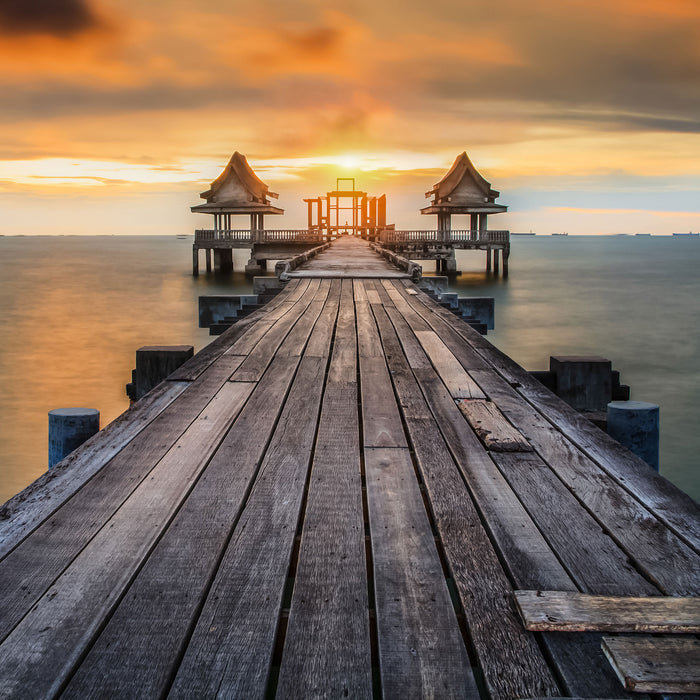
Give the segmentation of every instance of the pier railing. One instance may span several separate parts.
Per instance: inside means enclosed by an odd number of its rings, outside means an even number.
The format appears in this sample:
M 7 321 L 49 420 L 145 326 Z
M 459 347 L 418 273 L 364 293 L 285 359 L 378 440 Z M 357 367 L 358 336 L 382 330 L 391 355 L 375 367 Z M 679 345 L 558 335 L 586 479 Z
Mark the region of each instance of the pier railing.
M 323 242 L 324 238 L 323 233 L 306 229 L 298 230 L 252 230 L 248 229 L 240 230 L 224 229 L 220 230 L 195 230 L 195 243 L 220 242 L 251 243 L 300 242 L 308 243 Z
M 393 244 L 410 243 L 421 244 L 459 242 L 490 243 L 509 243 L 510 232 L 506 230 L 448 230 L 444 231 L 432 230 L 394 230 L 386 229 L 381 232 L 379 239 L 382 244 Z

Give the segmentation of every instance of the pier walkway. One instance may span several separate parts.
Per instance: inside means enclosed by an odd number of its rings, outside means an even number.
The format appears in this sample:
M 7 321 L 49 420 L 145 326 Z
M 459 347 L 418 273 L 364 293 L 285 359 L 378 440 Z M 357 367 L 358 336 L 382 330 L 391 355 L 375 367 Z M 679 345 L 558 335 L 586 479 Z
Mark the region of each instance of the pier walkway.
M 700 509 L 693 501 L 547 391 L 507 356 L 405 279 L 293 278 L 273 301 L 231 327 L 122 416 L 0 510 L 0 698 L 172 697 L 176 698 L 457 697 L 502 699 L 565 696 L 608 698 L 627 696 L 602 651 L 599 632 L 530 632 L 516 609 L 514 590 L 580 592 L 609 596 L 697 596 L 700 591 Z
M 333 242 L 331 246 L 314 257 L 293 272 L 289 273 L 290 278 L 298 277 L 339 278 L 381 278 L 386 279 L 409 278 L 408 274 L 402 272 L 371 250 L 366 241 L 356 236 L 341 236 Z

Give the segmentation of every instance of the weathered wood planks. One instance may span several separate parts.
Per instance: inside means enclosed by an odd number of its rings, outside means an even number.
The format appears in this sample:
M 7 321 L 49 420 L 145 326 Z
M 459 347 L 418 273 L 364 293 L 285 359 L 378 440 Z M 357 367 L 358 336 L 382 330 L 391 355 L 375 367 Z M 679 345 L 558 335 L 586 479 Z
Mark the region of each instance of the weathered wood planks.
M 645 474 L 634 484 L 634 465 L 523 377 L 521 369 L 467 326 L 402 280 L 305 279 L 292 282 L 270 305 L 241 321 L 143 403 L 93 441 L 80 457 L 86 468 L 55 478 L 57 490 L 42 507 L 42 483 L 11 511 L 18 530 L 0 558 L 0 695 L 86 697 L 173 696 L 306 697 L 477 697 L 480 692 L 496 700 L 544 696 L 623 697 L 627 694 L 602 652 L 600 632 L 527 631 L 520 620 L 513 589 L 554 591 L 568 600 L 582 600 L 580 593 L 639 598 L 641 607 L 681 604 L 659 594 L 697 595 L 699 563 L 692 539 L 699 520 L 680 498 L 685 524 L 670 513 L 674 492 Z M 666 629 L 647 614 L 634 624 L 626 611 L 619 618 L 636 629 Z M 669 657 L 657 643 L 656 660 Z
M 601 596 L 563 591 L 515 591 L 516 599 L 520 613 L 527 628 L 536 631 L 592 631 L 613 632 L 678 633 L 695 634 L 700 633 L 700 598 L 659 597 L 635 597 Z
M 462 399 L 457 401 L 460 410 L 487 449 L 494 452 L 532 452 L 533 448 L 530 444 L 505 418 L 493 402 L 476 399 L 472 400 Z
M 700 693 L 700 640 L 691 638 L 643 637 L 604 637 L 603 642 L 603 650 L 626 689 L 637 692 L 660 693 Z

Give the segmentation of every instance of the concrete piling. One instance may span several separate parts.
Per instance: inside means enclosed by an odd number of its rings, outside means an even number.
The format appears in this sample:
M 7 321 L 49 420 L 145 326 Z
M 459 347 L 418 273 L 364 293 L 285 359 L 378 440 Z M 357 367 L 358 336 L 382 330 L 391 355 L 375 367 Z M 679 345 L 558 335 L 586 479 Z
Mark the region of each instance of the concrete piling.
M 658 472 L 659 468 L 659 406 L 651 403 L 636 401 L 613 401 L 607 405 L 607 430 L 608 434 L 646 462 Z
M 60 408 L 49 411 L 49 440 L 48 463 L 49 470 L 93 435 L 99 431 L 100 412 L 93 408 Z
M 194 348 L 190 345 L 181 345 L 179 346 L 146 346 L 139 348 L 136 352 L 136 367 L 132 373 L 132 382 L 126 385 L 126 391 L 129 398 L 135 401 L 143 396 L 194 355 Z

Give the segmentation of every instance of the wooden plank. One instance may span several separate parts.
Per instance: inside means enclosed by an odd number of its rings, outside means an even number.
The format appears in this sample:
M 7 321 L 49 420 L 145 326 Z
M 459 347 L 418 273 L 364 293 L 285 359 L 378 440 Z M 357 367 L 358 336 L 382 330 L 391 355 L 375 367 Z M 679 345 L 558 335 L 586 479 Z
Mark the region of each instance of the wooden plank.
M 454 329 L 529 402 L 544 413 L 549 421 L 566 434 L 579 447 L 588 454 L 614 479 L 650 510 L 676 534 L 696 550 L 700 552 L 700 505 L 677 487 L 652 469 L 641 460 L 597 428 L 543 386 L 507 355 L 496 348 L 486 339 L 448 311 L 437 306 L 420 290 L 416 296 L 424 305 L 431 306 L 436 316 L 455 320 Z
M 585 592 L 606 595 L 658 595 L 659 591 L 634 568 L 627 555 L 600 526 L 581 504 L 537 454 L 494 454 L 494 459 L 503 474 L 544 535 L 579 588 Z
M 377 614 L 378 641 L 382 690 L 385 697 L 417 698 L 422 697 L 479 697 L 446 583 L 408 449 L 404 448 L 366 448 L 364 452 Z
M 264 697 L 287 575 L 318 418 L 327 358 L 306 356 L 301 361 L 300 368 L 247 503 L 222 560 L 175 679 L 170 695 L 175 698 L 219 694 L 236 697 Z M 324 335 L 329 343 L 334 325 L 323 323 L 314 328 L 314 334 Z M 236 664 L 229 664 L 230 658 L 236 658 Z
M 415 331 L 416 336 L 443 381 L 454 399 L 471 398 L 486 399 L 485 395 L 478 385 L 466 371 L 451 352 L 434 331 Z
M 299 357 L 278 357 L 254 391 L 201 477 L 153 551 L 68 686 L 66 695 L 76 698 L 110 696 L 127 697 L 136 693 L 144 697 L 164 696 L 170 686 L 183 652 L 216 573 L 222 556 L 248 496 L 251 484 L 265 453 L 299 363 Z
M 695 634 L 700 633 L 700 599 L 675 597 L 636 597 L 602 596 L 566 591 L 539 591 L 516 591 L 516 598 L 519 610 L 527 629 L 538 631 L 590 631 L 613 632 L 676 633 Z
M 466 618 L 470 637 L 476 651 L 491 698 L 509 698 L 548 693 L 560 693 L 559 688 L 533 636 L 523 631 L 512 598 L 512 589 L 465 484 L 435 421 L 427 407 L 416 408 L 417 396 L 425 403 L 405 358 L 393 350 L 395 339 L 391 337 L 390 323 L 381 310 L 375 308 L 383 340 L 387 338 L 385 346 L 393 380 L 428 496 L 434 519 Z
M 260 338 L 232 377 L 232 381 L 254 382 L 259 381 L 277 351 L 310 306 L 319 288 L 320 280 L 311 280 L 307 289 L 294 304 L 292 308 L 278 320 L 274 322 L 264 335 Z M 297 335 L 301 338 L 303 348 L 311 328 L 321 310 L 322 305 L 315 305 L 311 312 L 310 325 L 308 322 L 302 325 Z M 232 353 L 241 354 L 240 346 L 235 350 L 238 343 L 231 348 Z
M 13 694 L 20 689 L 25 697 L 48 697 L 59 690 L 114 607 L 153 546 L 169 523 L 253 389 L 253 384 L 226 383 L 192 424 L 101 530 L 94 537 L 6 638 L 0 647 L 0 666 L 3 670 L 3 690 Z
M 464 476 L 484 521 L 512 580 L 521 588 L 551 588 L 563 590 L 577 590 L 575 585 L 528 514 L 472 431 L 464 429 L 464 418 L 431 365 L 428 370 L 414 369 L 415 376 L 455 460 Z M 544 641 L 561 675 L 564 688 L 570 693 L 589 697 L 622 697 L 626 695 L 620 688 L 616 677 L 605 661 L 600 646 L 600 636 L 593 634 L 544 634 Z M 402 394 L 402 409 L 406 415 L 410 410 L 417 418 L 423 415 L 422 409 L 415 409 L 415 400 L 407 401 L 406 396 L 414 396 L 413 391 Z M 388 347 L 386 342 L 393 336 L 383 330 L 381 315 L 375 312 L 382 332 L 382 339 L 388 356 L 401 353 L 397 349 Z M 401 343 L 406 343 L 405 331 L 407 324 L 393 326 L 399 332 Z M 394 381 L 398 384 L 401 375 L 394 373 Z
M 303 285 L 304 289 L 309 282 L 306 280 L 295 280 L 288 283 L 282 291 L 263 308 L 257 310 L 245 318 L 240 320 L 215 339 L 169 376 L 168 380 L 193 381 L 239 338 L 243 335 L 262 318 L 285 301 Z
M 597 428 L 517 366 L 517 370 L 511 366 L 500 371 L 508 381 L 518 385 L 517 389 L 525 398 L 546 415 L 549 420 L 625 489 L 650 510 L 675 533 L 700 553 L 700 505 L 676 486 L 652 469 L 649 465 Z
M 322 331 L 328 327 L 332 329 L 335 325 L 339 306 L 340 292 L 341 287 L 340 280 L 330 280 L 331 284 L 326 302 L 304 351 L 304 356 L 309 357 L 329 357 L 332 336 Z
M 365 447 L 406 447 L 407 443 L 377 329 L 368 304 L 358 303 L 356 308 L 362 412 L 363 439 Z
M 469 399 L 461 399 L 456 402 L 460 410 L 487 449 L 496 452 L 530 452 L 534 449 L 529 443 L 505 418 L 494 403 L 490 401 Z
M 0 639 L 4 638 L 24 615 L 100 530 L 197 417 L 239 364 L 240 357 L 222 357 L 206 370 L 169 406 L 56 512 L 0 562 Z
M 353 281 L 353 289 L 354 299 L 355 303 L 362 302 L 368 302 L 367 294 L 365 289 L 364 280 L 357 279 Z
M 604 637 L 603 642 L 603 650 L 621 681 L 627 689 L 637 692 L 662 693 L 700 693 L 700 641 L 691 638 L 625 637 Z
M 688 546 L 557 430 L 496 373 L 474 371 L 481 385 L 510 421 L 529 441 L 558 477 L 646 576 L 665 594 L 683 596 L 700 594 L 700 556 Z
M 23 490 L 0 507 L 0 559 L 16 546 L 54 512 L 59 506 L 73 495 L 182 393 L 189 386 L 189 382 L 166 381 L 160 384 L 95 435 Z
M 335 341 L 329 381 L 326 386 L 313 461 L 294 587 L 277 691 L 277 696 L 287 698 L 331 697 L 351 697 L 368 698 L 372 697 L 372 682 L 368 602 L 357 402 L 358 394 L 352 305 L 346 294 L 340 311 L 341 319 Z M 357 279 L 354 285 L 355 300 L 361 296 Z
M 435 331 L 467 371 L 474 369 L 484 369 L 490 367 L 487 361 L 474 349 L 470 343 L 465 343 L 464 338 L 457 330 L 461 330 L 470 337 L 474 336 L 483 337 L 457 316 L 434 302 L 412 285 L 408 287 L 398 280 L 397 283 L 392 285 L 408 304 L 413 313 L 417 314 L 427 325 Z M 411 295 L 409 291 L 415 292 Z

